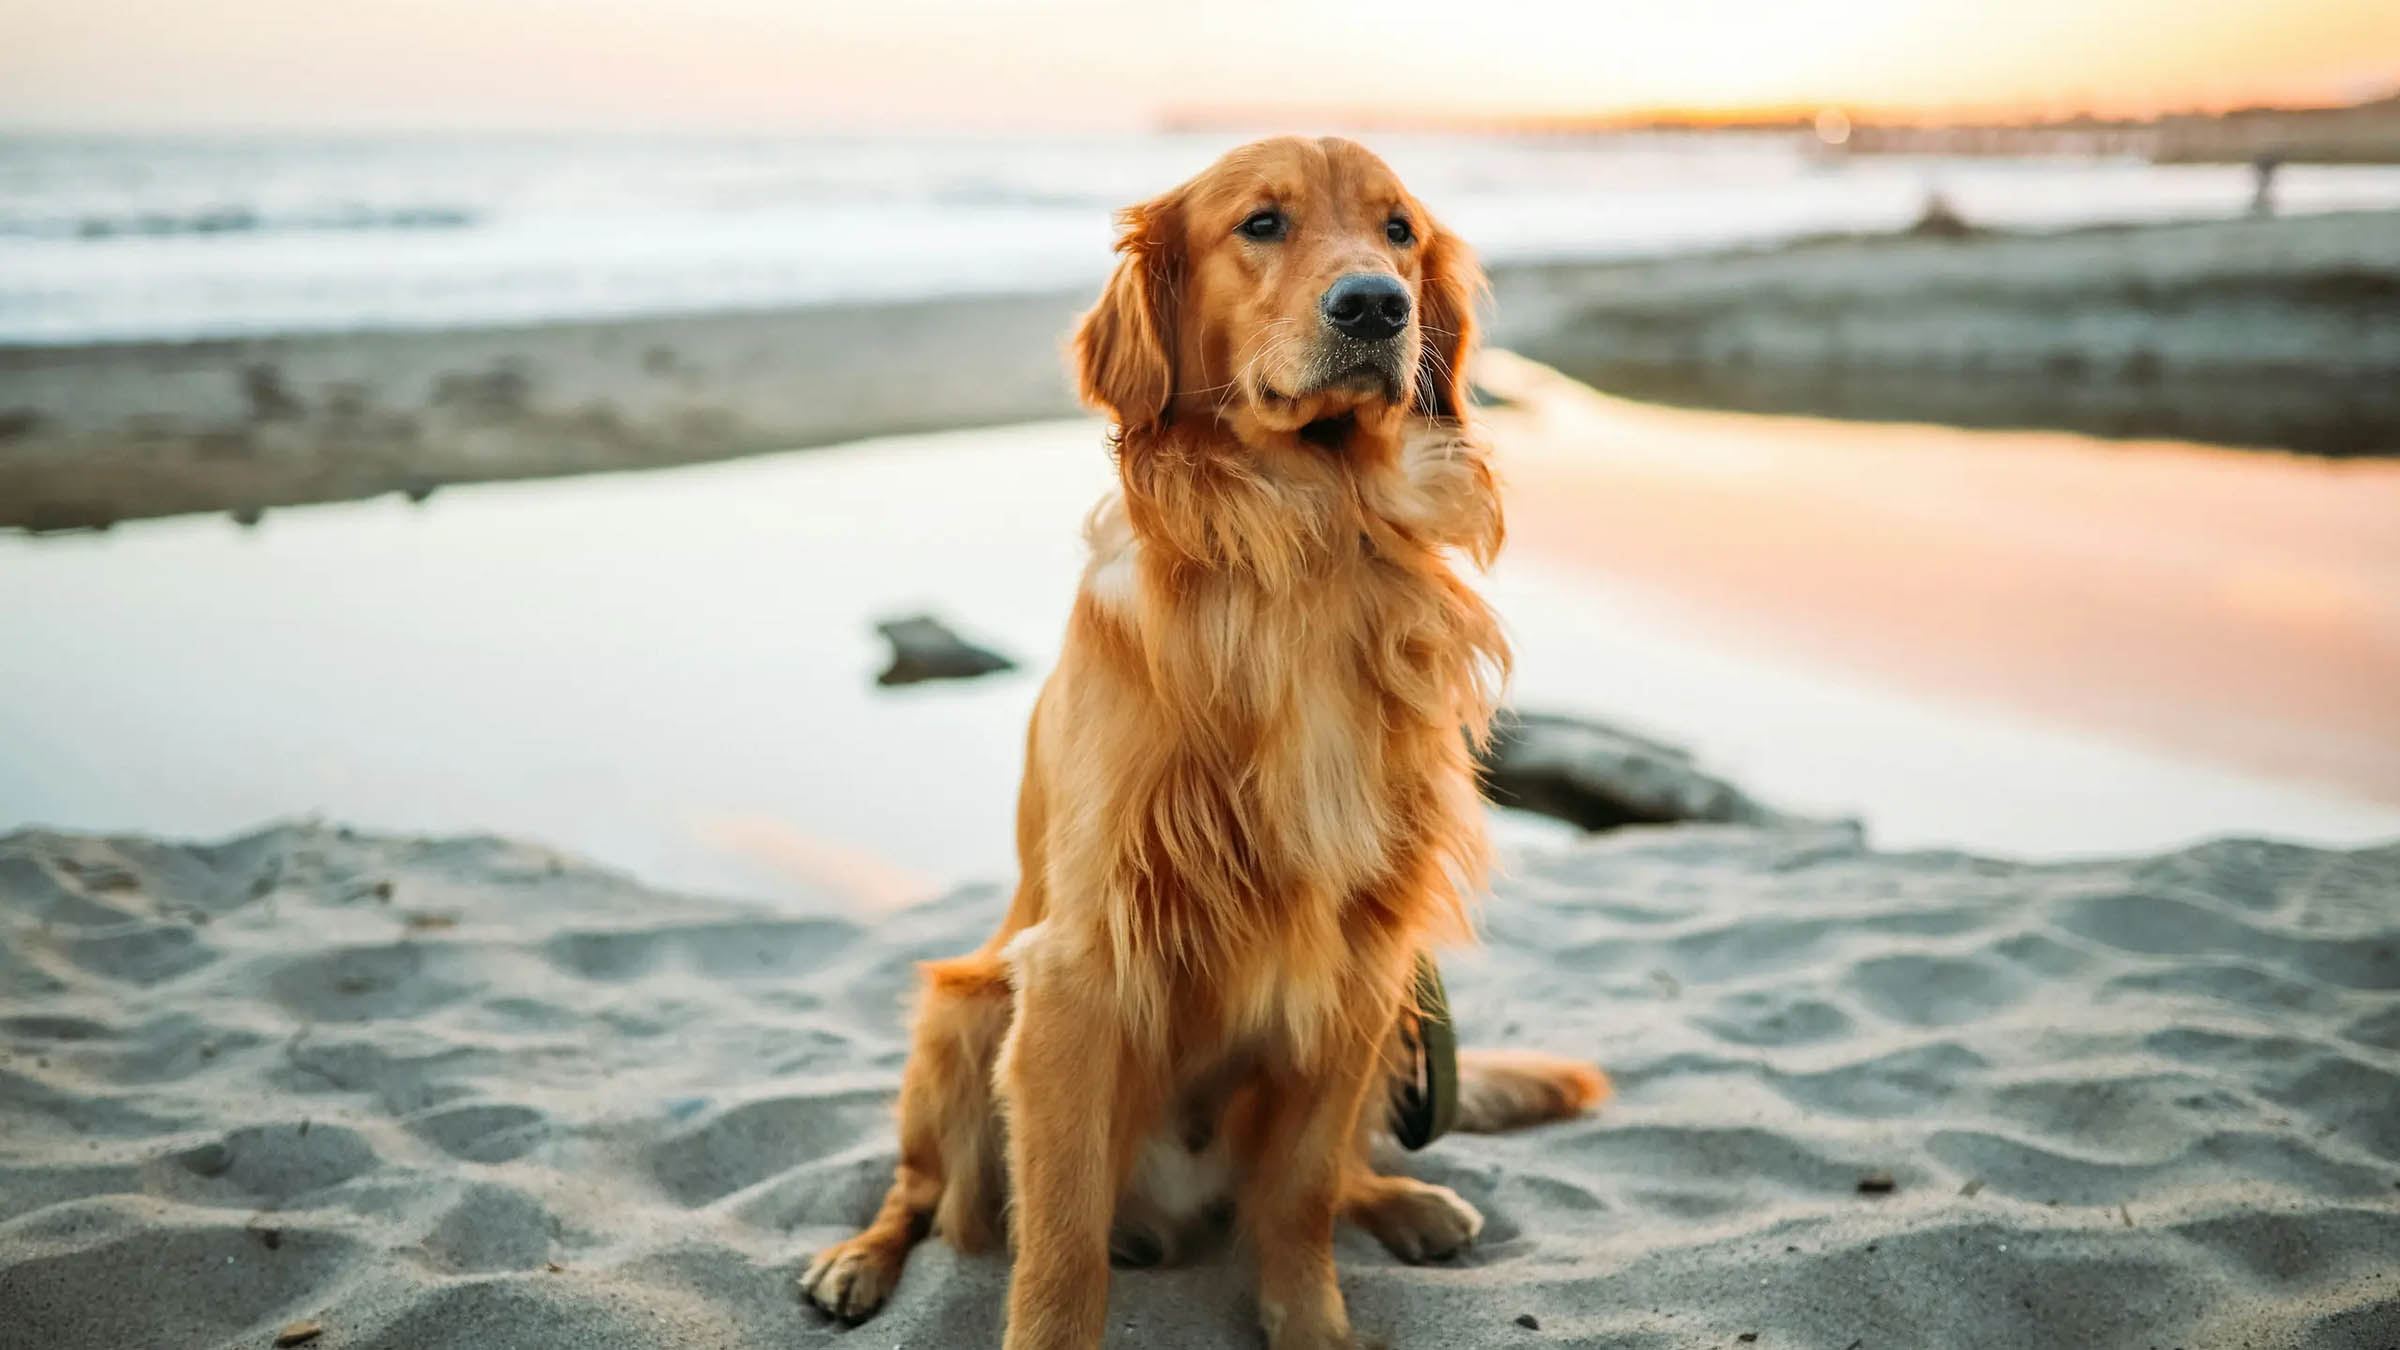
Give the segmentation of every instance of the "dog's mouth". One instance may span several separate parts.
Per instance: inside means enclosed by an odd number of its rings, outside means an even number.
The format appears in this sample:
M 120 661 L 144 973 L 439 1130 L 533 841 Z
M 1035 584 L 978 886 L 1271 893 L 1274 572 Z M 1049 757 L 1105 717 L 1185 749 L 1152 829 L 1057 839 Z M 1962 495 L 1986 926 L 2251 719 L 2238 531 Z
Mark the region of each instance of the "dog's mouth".
M 1380 398 L 1386 401 L 1397 401 L 1402 393 L 1396 360 L 1383 352 L 1366 359 L 1357 359 L 1328 369 L 1301 392 L 1305 395 L 1348 394 L 1366 398 Z
M 1270 404 L 1293 404 L 1309 398 L 1333 395 L 1353 395 L 1362 401 L 1377 398 L 1396 402 L 1402 391 L 1397 377 L 1381 367 L 1359 365 L 1324 379 L 1314 379 L 1288 393 L 1267 384 L 1259 385 L 1260 400 Z
M 1313 379 L 1295 393 L 1286 393 L 1264 384 L 1259 387 L 1259 403 L 1285 414 L 1319 414 L 1299 427 L 1299 436 L 1306 442 L 1327 449 L 1339 449 L 1357 425 L 1359 413 L 1379 403 L 1394 406 L 1405 398 L 1404 388 L 1395 374 L 1383 365 L 1360 364 L 1336 372 L 1327 378 Z
M 1300 370 L 1291 373 L 1287 389 L 1262 381 L 1259 388 L 1264 403 L 1286 405 L 1312 400 L 1328 403 L 1352 402 L 1361 405 L 1378 400 L 1394 403 L 1401 401 L 1406 392 L 1399 341 L 1364 342 L 1338 337 L 1322 343 Z
M 1407 406 L 1411 384 L 1404 376 L 1414 359 L 1414 347 L 1397 340 L 1368 342 L 1338 338 L 1319 342 L 1299 363 L 1269 379 L 1263 371 L 1253 376 L 1251 404 L 1261 426 L 1292 437 L 1301 444 L 1329 453 L 1345 453 L 1354 446 L 1363 427 L 1381 424 L 1393 410 Z

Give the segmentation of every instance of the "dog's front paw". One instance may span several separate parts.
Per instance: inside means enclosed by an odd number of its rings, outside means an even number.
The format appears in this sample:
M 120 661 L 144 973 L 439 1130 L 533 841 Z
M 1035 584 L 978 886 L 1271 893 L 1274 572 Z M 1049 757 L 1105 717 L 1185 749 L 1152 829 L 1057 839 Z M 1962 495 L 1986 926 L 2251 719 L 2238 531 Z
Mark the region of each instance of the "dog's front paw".
M 1397 1259 L 1414 1264 L 1441 1260 L 1455 1255 L 1473 1243 L 1483 1225 L 1483 1217 L 1475 1208 L 1449 1188 L 1399 1177 L 1383 1178 L 1374 1196 L 1352 1203 L 1347 1216 L 1378 1239 Z
M 896 1286 L 903 1258 L 863 1235 L 820 1252 L 800 1278 L 799 1287 L 806 1298 L 824 1312 L 847 1323 L 859 1323 L 879 1311 Z
M 1281 1339 L 1269 1339 L 1269 1350 L 1392 1350 L 1391 1343 L 1383 1338 L 1345 1331 L 1330 1333 L 1317 1339 L 1298 1339 L 1288 1333 Z
M 1273 1309 L 1262 1309 L 1262 1319 L 1268 1350 L 1390 1350 L 1384 1340 L 1352 1333 L 1345 1317 L 1338 1310 L 1331 1320 L 1278 1317 Z

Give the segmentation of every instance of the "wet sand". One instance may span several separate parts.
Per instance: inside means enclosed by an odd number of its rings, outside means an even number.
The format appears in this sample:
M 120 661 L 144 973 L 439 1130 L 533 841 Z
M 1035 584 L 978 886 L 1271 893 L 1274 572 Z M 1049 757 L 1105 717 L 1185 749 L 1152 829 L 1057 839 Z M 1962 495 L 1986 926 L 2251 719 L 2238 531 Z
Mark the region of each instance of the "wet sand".
M 1506 353 L 1489 353 L 1483 383 L 1511 404 L 1488 412 L 1511 481 L 1512 552 L 1644 588 L 1692 619 L 1741 638 L 1959 701 L 2004 706 L 2183 755 L 2321 783 L 2386 803 L 2400 803 L 2400 463 L 2323 461 L 2156 442 L 2104 442 L 2062 433 L 1988 432 L 1681 411 L 1615 400 Z
M 2343 456 L 2400 454 L 2400 328 L 2391 318 L 2400 290 L 2400 214 L 2358 211 L 2301 218 L 2253 218 L 2047 231 L 1982 230 L 1829 237 L 1772 248 L 1604 264 L 1495 271 L 1498 342 L 1604 389 L 1653 402 L 1768 413 L 1984 427 L 2074 430 L 2108 437 L 2172 439 Z

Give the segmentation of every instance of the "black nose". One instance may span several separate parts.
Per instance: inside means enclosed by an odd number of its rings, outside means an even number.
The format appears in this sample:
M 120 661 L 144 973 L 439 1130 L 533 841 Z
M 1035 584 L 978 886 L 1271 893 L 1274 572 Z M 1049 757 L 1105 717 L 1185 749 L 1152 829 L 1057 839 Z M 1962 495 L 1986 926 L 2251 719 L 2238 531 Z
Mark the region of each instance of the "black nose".
M 1398 277 L 1389 274 L 1367 273 L 1342 276 L 1323 295 L 1319 306 L 1326 321 L 1343 335 L 1363 341 L 1387 340 L 1403 330 L 1411 312 L 1411 298 L 1408 289 Z

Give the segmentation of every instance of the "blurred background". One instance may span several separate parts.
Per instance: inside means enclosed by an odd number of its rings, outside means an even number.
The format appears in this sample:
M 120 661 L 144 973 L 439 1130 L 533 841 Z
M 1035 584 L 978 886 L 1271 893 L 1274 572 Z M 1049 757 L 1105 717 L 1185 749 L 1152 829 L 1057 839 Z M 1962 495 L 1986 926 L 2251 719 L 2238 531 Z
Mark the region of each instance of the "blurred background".
M 1790 810 L 1861 817 L 1878 842 L 2051 856 L 2150 849 L 2226 831 L 2345 841 L 2400 835 L 2400 9 L 2379 0 L 1870 0 L 1829 9 L 1724 0 L 1666 6 L 1335 2 L 1177 12 L 1131 1 L 835 6 L 764 0 L 200 1 L 182 6 L 0 1 L 0 823 L 213 836 L 309 812 L 374 828 L 531 834 L 674 886 L 901 903 L 967 877 L 1006 876 L 1023 720 L 1056 644 L 1079 568 L 1078 521 L 1111 480 L 1099 425 L 1075 410 L 1058 345 L 1109 266 L 1110 215 L 1264 131 L 1343 132 L 1367 141 L 1482 255 L 1493 277 L 1482 409 L 1511 485 L 1512 551 L 1489 583 L 1522 651 L 1516 701 L 1658 736 Z M 1015 663 L 972 682 L 882 686 L 879 621 L 927 612 Z M 1571 828 L 1507 812 L 1512 839 Z

